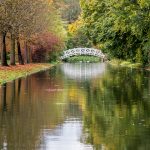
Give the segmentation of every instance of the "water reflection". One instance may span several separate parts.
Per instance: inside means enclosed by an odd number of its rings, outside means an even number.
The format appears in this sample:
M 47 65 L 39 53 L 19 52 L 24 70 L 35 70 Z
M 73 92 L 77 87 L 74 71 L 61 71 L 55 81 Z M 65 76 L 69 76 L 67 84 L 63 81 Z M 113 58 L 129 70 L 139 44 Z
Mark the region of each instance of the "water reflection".
M 7 83 L 6 83 L 2 85 L 1 90 L 2 92 L 1 93 L 2 107 L 2 112 L 7 111 L 7 105 L 6 94 L 7 90 L 6 92 L 7 88 Z
M 33 149 L 37 149 L 40 145 L 40 143 L 41 129 L 46 128 L 54 128 L 56 123 L 56 125 L 63 121 L 63 109 L 62 112 L 58 111 L 59 109 L 54 106 L 49 94 L 44 91 L 41 90 L 41 85 L 37 82 L 35 77 L 33 75 L 32 77 L 28 77 L 24 79 L 20 79 L 11 83 L 3 85 L 0 90 L 1 96 L 0 101 L 0 105 L 2 109 L 0 112 L 0 124 L 1 122 L 0 131 L 0 149 L 9 149 L 14 150 L 19 149 L 29 149 L 29 150 Z M 45 96 L 49 96 L 47 97 L 45 99 Z M 39 92 L 36 91 L 41 91 Z
M 73 64 L 69 63 L 64 63 L 66 64 L 61 65 L 61 69 L 65 76 L 66 76 L 71 79 L 82 80 L 86 80 L 97 77 L 98 76 L 99 76 L 105 72 L 105 63 L 94 63 L 96 64 L 90 63 L 74 63 L 76 64 L 72 63 Z
M 80 142 L 80 138 L 82 131 L 82 122 L 75 120 L 70 118 L 70 119 L 65 121 L 62 125 L 57 127 L 53 130 L 44 130 L 43 137 L 43 143 L 45 149 L 50 150 L 61 150 L 59 149 L 68 150 L 92 150 L 92 146 L 90 145 L 84 145 L 84 144 Z
M 116 150 L 117 149 L 121 150 L 128 149 L 142 149 L 146 150 L 150 148 L 150 97 L 147 95 L 150 91 L 150 86 L 149 82 L 150 78 L 150 74 L 148 73 L 138 71 L 134 70 L 114 68 L 110 67 L 105 75 L 98 81 L 89 83 L 89 86 L 85 86 L 87 93 L 87 101 L 86 108 L 84 114 L 84 130 L 86 134 L 88 132 L 86 139 L 87 143 L 93 144 L 95 149 L 100 150 L 102 145 L 106 149 L 112 149 Z
M 23 150 L 38 150 L 36 149 L 45 150 L 89 150 L 93 149 L 98 150 L 104 149 L 121 150 L 130 150 L 139 149 L 146 150 L 150 149 L 150 78 L 150 73 L 142 71 L 123 68 L 113 67 L 103 64 L 90 64 L 89 69 L 85 70 L 89 66 L 86 64 L 80 65 L 80 67 L 72 64 L 64 64 L 53 68 L 49 71 L 43 72 L 2 85 L 0 89 L 0 149 Z M 71 78 L 66 69 L 66 65 L 70 67 L 72 74 L 74 69 L 76 71 L 83 68 L 83 74 L 77 74 Z M 100 71 L 93 71 L 93 74 L 84 74 L 96 67 L 100 67 Z

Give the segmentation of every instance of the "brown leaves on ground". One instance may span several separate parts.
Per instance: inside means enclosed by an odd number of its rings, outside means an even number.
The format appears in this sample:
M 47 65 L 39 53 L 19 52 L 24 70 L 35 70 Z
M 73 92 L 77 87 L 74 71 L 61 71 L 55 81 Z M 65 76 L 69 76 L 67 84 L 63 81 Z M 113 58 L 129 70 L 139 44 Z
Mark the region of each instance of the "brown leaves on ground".
M 0 70 L 0 84 L 1 84 L 8 81 L 13 80 L 17 78 L 21 77 L 37 72 L 45 69 L 49 69 L 52 65 L 48 64 L 44 64 L 40 63 L 41 64 L 37 63 L 39 64 L 33 64 L 19 65 L 17 64 L 16 66 L 2 67 L 1 65 Z
M 21 70 L 26 71 L 24 70 L 29 71 L 30 71 L 34 68 L 35 68 L 39 67 L 37 68 L 42 67 L 49 67 L 52 65 L 48 64 L 44 64 L 40 63 L 42 64 L 39 63 L 37 64 L 32 64 L 20 65 L 18 64 L 14 66 L 10 66 L 6 67 L 0 66 L 0 71 L 4 71 L 2 70 L 7 71 L 23 71 Z

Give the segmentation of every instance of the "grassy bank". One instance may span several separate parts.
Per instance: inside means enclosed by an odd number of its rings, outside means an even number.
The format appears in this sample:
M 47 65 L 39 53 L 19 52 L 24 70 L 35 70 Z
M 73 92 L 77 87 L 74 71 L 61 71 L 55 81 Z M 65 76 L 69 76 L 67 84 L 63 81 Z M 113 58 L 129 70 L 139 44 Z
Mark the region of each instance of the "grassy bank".
M 138 69 L 142 68 L 150 71 L 150 65 L 145 67 L 143 67 L 141 63 L 134 63 L 127 61 L 125 61 L 117 59 L 114 59 L 109 62 L 111 65 L 117 65 L 123 67 L 136 68 L 140 68 Z
M 0 84 L 2 84 L 6 82 L 8 82 L 15 79 L 29 75 L 37 72 L 51 68 L 54 65 L 48 64 L 28 64 L 24 65 L 19 65 L 7 67 L 0 67 Z
M 94 63 L 99 62 L 100 62 L 100 58 L 93 56 L 86 56 L 83 55 L 79 56 L 74 56 L 66 59 L 66 62 L 73 63 L 82 61 L 80 62 L 88 62 L 92 63 L 96 62 Z

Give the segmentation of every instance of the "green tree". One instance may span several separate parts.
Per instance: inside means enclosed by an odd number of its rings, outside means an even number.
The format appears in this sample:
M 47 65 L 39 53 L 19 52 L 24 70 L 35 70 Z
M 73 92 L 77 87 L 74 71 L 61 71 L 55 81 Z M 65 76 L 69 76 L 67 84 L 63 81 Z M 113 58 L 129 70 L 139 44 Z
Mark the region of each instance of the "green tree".
M 86 33 L 89 39 L 92 40 L 93 44 L 97 46 L 107 52 L 110 56 L 115 57 L 122 59 L 129 59 L 136 62 L 137 58 L 136 57 L 140 50 L 141 55 L 141 59 L 143 64 L 147 64 L 149 57 L 150 37 L 149 39 L 150 31 L 150 17 L 149 19 L 150 11 L 149 12 L 150 4 L 150 0 L 144 0 L 140 1 L 140 0 L 135 1 L 125 0 L 127 1 L 122 0 L 118 1 L 112 0 L 104 0 L 106 1 L 98 0 L 81 0 L 82 17 L 84 21 L 84 26 L 86 30 Z
M 79 0 L 54 0 L 56 7 L 60 10 L 61 14 L 63 20 L 70 24 L 71 23 L 72 23 L 77 20 L 79 15 L 80 15 L 81 10 L 80 7 Z

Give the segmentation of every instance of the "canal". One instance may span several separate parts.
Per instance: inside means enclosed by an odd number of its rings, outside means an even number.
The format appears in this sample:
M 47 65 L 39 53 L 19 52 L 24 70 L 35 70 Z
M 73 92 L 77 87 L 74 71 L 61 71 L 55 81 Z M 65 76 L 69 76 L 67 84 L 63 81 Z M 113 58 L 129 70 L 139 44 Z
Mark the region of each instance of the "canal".
M 67 63 L 56 66 L 49 70 L 32 75 L 25 78 L 21 78 L 6 84 L 0 87 L 0 149 L 3 150 L 149 150 L 150 148 L 150 72 L 135 69 L 123 68 L 102 63 L 93 64 L 91 63 L 85 63 L 71 64 Z

